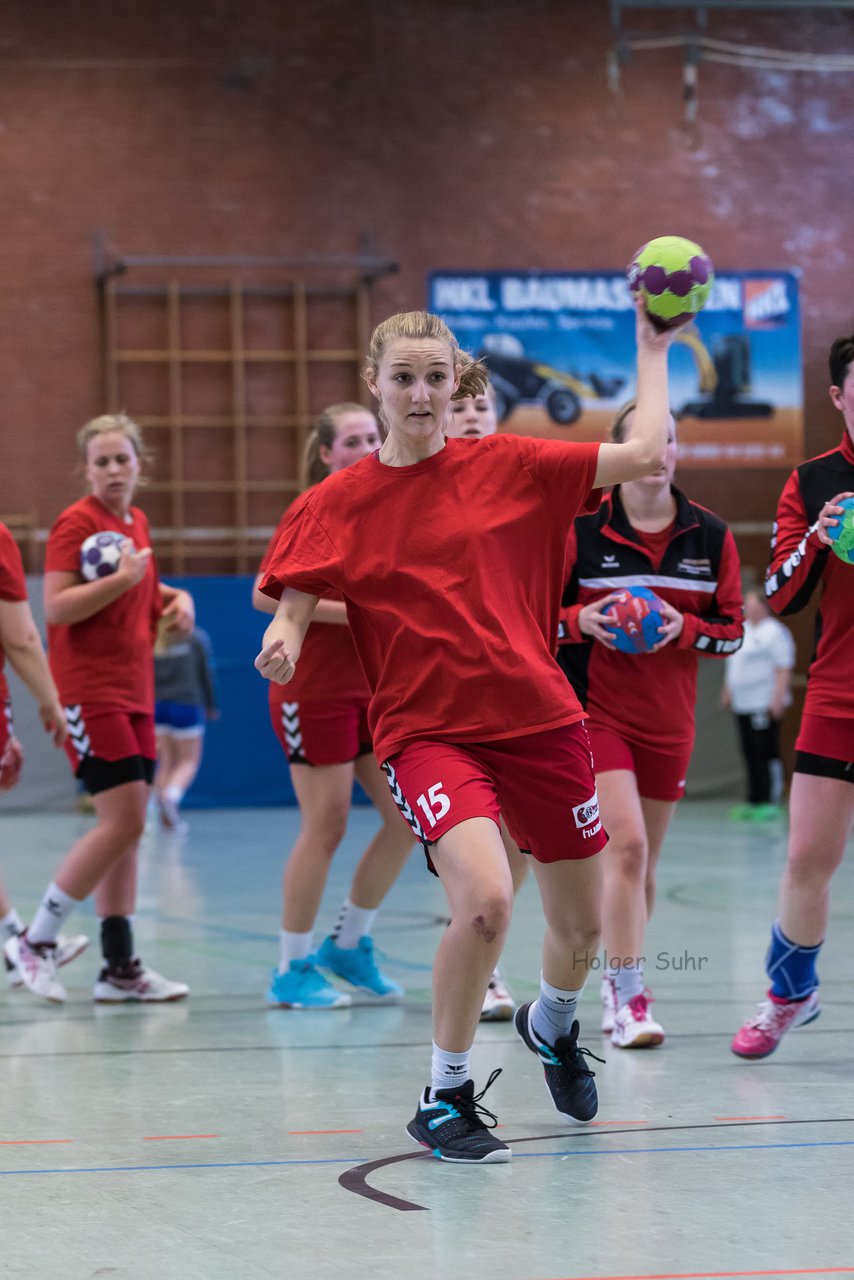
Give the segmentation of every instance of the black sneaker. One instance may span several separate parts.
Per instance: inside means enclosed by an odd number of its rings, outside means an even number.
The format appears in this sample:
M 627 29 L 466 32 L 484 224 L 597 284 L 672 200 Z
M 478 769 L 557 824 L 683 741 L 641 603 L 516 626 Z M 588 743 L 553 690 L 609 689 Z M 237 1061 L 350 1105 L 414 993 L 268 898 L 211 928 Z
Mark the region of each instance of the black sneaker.
M 574 1020 L 568 1035 L 560 1037 L 552 1047 L 538 1038 L 529 1028 L 529 1011 L 533 1002 L 528 1002 L 518 1007 L 514 1019 L 516 1030 L 528 1048 L 538 1056 L 543 1064 L 546 1084 L 558 1112 L 577 1123 L 588 1123 L 598 1112 L 598 1099 L 593 1072 L 584 1061 L 585 1056 L 600 1062 L 605 1062 L 587 1049 L 578 1047 L 579 1022 Z
M 413 1139 L 430 1150 L 440 1160 L 461 1163 L 503 1163 L 510 1160 L 512 1153 L 509 1147 L 488 1132 L 498 1124 L 496 1116 L 480 1104 L 480 1100 L 501 1072 L 500 1068 L 492 1072 L 483 1090 L 478 1095 L 474 1095 L 474 1081 L 468 1080 L 461 1085 L 437 1091 L 435 1099 L 431 1100 L 429 1086 L 424 1092 L 414 1118 L 407 1126 L 407 1131 Z M 485 1123 L 481 1116 L 487 1117 L 491 1124 Z

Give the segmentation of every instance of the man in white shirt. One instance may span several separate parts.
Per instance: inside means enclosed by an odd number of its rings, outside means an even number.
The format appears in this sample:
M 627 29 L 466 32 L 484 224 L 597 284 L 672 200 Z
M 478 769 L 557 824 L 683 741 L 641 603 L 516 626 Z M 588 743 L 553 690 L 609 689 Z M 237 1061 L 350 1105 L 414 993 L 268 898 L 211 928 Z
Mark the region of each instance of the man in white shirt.
M 762 594 L 755 589 L 745 595 L 744 607 L 745 617 L 744 639 L 741 648 L 727 659 L 723 700 L 735 713 L 747 774 L 748 789 L 747 803 L 732 810 L 730 816 L 737 820 L 765 820 L 779 815 L 784 782 L 782 763 L 779 752 L 779 724 L 785 709 L 791 702 L 791 675 L 795 660 L 795 647 L 791 633 L 771 612 Z

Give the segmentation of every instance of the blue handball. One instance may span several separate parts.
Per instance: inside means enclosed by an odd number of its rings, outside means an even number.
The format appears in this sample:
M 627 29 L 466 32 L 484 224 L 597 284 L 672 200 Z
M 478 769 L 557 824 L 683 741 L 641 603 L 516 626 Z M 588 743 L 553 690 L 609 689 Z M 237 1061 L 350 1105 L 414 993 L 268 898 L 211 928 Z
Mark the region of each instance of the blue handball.
M 827 528 L 827 534 L 832 540 L 832 549 L 841 560 L 849 565 L 854 563 L 854 498 L 844 498 L 837 505 L 844 508 L 844 514 L 837 518 L 838 522 L 835 526 Z

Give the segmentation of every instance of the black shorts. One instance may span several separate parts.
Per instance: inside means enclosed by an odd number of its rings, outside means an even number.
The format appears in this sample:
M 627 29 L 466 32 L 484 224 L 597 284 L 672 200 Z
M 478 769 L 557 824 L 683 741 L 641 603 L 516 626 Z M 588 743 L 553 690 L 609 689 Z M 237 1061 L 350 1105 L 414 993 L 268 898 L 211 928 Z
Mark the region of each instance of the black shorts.
M 854 762 L 802 751 L 795 751 L 794 772 L 808 775 L 831 778 L 854 783 Z
M 83 784 L 88 793 L 93 796 L 129 782 L 144 781 L 148 786 L 152 784 L 156 768 L 156 760 L 136 755 L 117 760 L 106 760 L 98 756 L 88 755 L 82 759 L 76 771 L 76 776 Z

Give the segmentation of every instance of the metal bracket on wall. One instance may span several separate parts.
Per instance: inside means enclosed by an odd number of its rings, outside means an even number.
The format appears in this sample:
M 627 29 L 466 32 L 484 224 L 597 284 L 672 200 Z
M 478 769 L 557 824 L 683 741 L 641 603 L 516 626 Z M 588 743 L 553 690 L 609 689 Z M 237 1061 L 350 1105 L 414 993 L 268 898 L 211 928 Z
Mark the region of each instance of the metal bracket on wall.
M 838 73 L 854 73 L 854 55 L 771 48 L 712 38 L 708 33 L 708 18 L 711 11 L 750 12 L 788 11 L 802 17 L 807 13 L 854 11 L 854 0 L 694 0 L 693 4 L 679 0 L 609 0 L 614 42 L 607 56 L 608 83 L 615 100 L 620 102 L 622 94 L 622 70 L 637 52 L 667 49 L 681 49 L 683 54 L 683 117 L 690 144 L 697 146 L 699 65 L 704 62 L 768 71 Z M 624 13 L 641 11 L 681 15 L 676 26 L 664 31 L 631 32 L 624 24 Z M 685 26 L 685 14 L 693 16 L 693 25 Z

